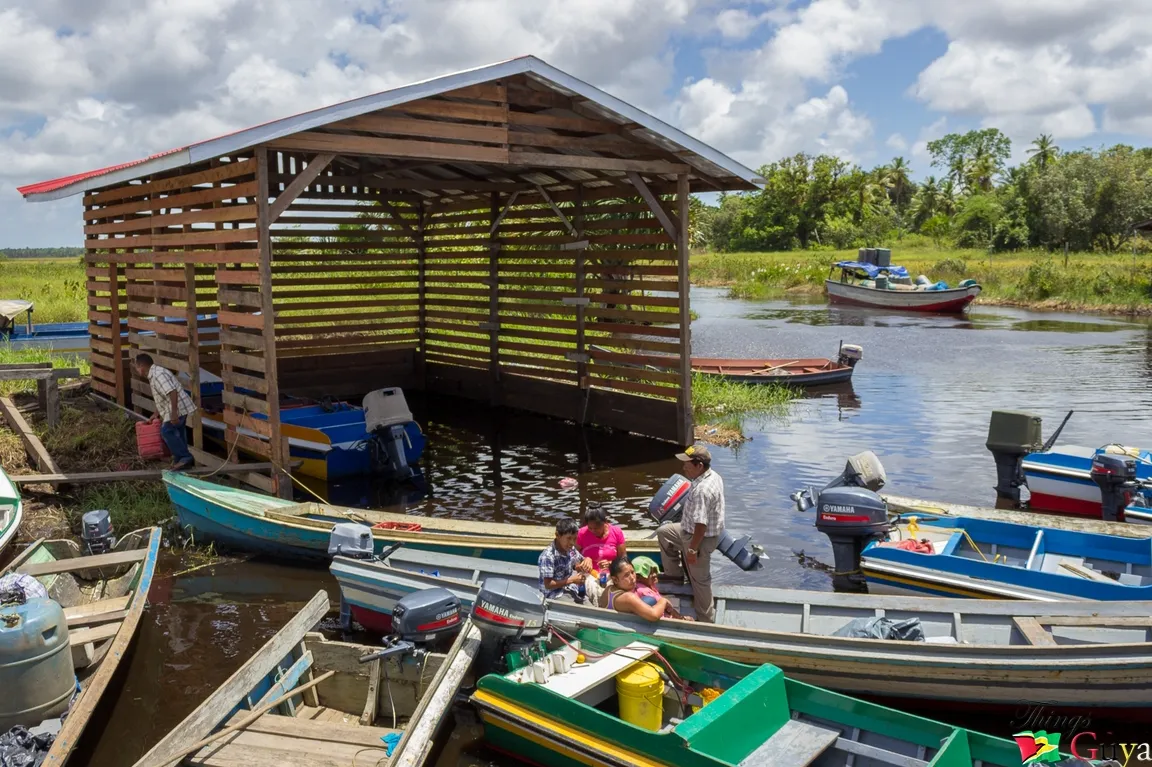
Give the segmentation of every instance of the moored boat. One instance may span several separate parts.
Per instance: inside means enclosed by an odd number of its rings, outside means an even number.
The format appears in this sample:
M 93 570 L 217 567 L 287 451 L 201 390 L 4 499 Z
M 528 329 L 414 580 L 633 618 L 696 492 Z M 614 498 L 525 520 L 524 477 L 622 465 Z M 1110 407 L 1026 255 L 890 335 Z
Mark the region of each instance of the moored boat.
M 456 691 L 471 669 L 478 646 L 477 632 L 466 621 L 447 651 L 413 653 L 403 650 L 364 663 L 364 657 L 379 653 L 382 648 L 328 640 L 313 630 L 330 608 L 327 594 L 321 590 L 278 632 L 190 714 L 136 763 L 136 767 L 174 767 L 181 764 L 197 767 L 277 767 L 306 764 L 312 767 L 347 767 L 358 764 L 398 767 L 419 767 L 425 763 Z M 455 767 L 458 748 L 441 750 L 439 764 Z M 461 739 L 461 728 L 445 728 Z
M 67 653 L 73 675 L 56 679 L 62 668 L 26 665 L 24 681 L 8 678 L 0 708 L 25 712 L 5 719 L 53 737 L 42 765 L 64 766 L 79 744 L 88 724 L 108 702 L 105 696 L 137 632 L 152 581 L 161 540 L 161 529 L 155 527 L 129 532 L 100 554 L 86 554 L 80 545 L 70 540 L 42 540 L 35 542 L 10 563 L 3 573 L 15 599 L 0 606 L 6 618 L 1 625 L 18 633 L 22 625 L 43 625 L 42 642 L 48 648 L 36 663 L 53 664 L 57 653 Z M 55 681 L 64 683 L 67 696 L 53 698 Z M 56 604 L 62 611 L 57 623 L 52 624 Z M 17 654 L 31 645 L 15 645 Z M 34 700 L 22 700 L 20 696 L 32 694 Z M 2 649 L 14 649 L 5 642 Z
M 981 292 L 981 287 L 972 280 L 964 280 L 956 288 L 949 288 L 945 282 L 930 283 L 925 280 L 913 283 L 905 267 L 897 265 L 879 265 L 862 261 L 839 261 L 832 265 L 825 287 L 829 300 L 834 303 L 910 311 L 948 313 L 963 313 Z M 831 279 L 836 269 L 840 270 L 840 279 Z
M 1042 702 L 1052 706 L 1089 706 L 1122 709 L 1122 716 L 1135 716 L 1152 702 L 1152 604 L 1145 602 L 1050 602 L 887 596 L 714 585 L 717 624 L 666 619 L 654 621 L 564 600 L 548 600 L 548 622 L 568 632 L 587 626 L 630 631 L 739 662 L 775 664 L 802 681 L 846 693 L 917 700 L 919 704 L 971 704 L 1011 706 Z M 398 599 L 433 586 L 447 589 L 466 605 L 474 604 L 483 581 L 497 576 L 536 588 L 536 568 L 400 548 L 381 562 L 335 557 L 330 568 L 347 603 L 390 616 Z M 852 631 L 853 621 L 886 623 L 917 619 L 924 641 L 864 638 Z M 660 583 L 660 592 L 679 597 L 681 613 L 690 614 L 691 597 L 686 588 Z
M 1146 540 L 968 518 L 937 518 L 919 519 L 914 516 L 898 520 L 885 540 L 869 542 L 861 554 L 859 565 L 871 591 L 876 588 L 933 595 L 1036 600 L 1049 602 L 1065 600 L 1099 600 L 1116 601 L 1152 599 L 1152 548 Z
M 0 467 L 0 555 L 16 536 L 23 518 L 23 503 L 19 491 L 4 471 Z
M 500 750 L 545 767 L 588 765 L 667 767 L 750 767 L 754 765 L 821 765 L 850 767 L 855 764 L 925 767 L 932 765 L 991 765 L 1017 767 L 1021 754 L 1015 743 L 841 695 L 791 678 L 777 666 L 742 664 L 683 648 L 644 634 L 587 628 L 576 631 L 569 642 L 545 656 L 540 666 L 481 676 L 471 699 L 481 713 L 487 742 Z
M 375 553 L 394 543 L 448 553 L 472 555 L 484 559 L 535 564 L 540 554 L 555 538 L 554 526 L 507 524 L 408 515 L 316 503 L 297 503 L 202 480 L 179 473 L 165 472 L 163 477 L 169 496 L 176 508 L 179 525 L 190 530 L 196 541 L 214 541 L 223 546 L 284 558 L 327 562 L 330 536 L 335 524 L 352 522 L 370 527 Z M 646 555 L 659 560 L 659 546 L 649 531 L 625 530 L 629 555 Z
M 862 357 L 862 350 L 860 346 L 842 344 L 836 360 L 819 358 L 781 359 L 749 359 L 693 357 L 691 361 L 692 372 L 719 377 L 735 382 L 756 384 L 767 383 L 779 383 L 792 386 L 810 387 L 850 382 L 856 364 Z

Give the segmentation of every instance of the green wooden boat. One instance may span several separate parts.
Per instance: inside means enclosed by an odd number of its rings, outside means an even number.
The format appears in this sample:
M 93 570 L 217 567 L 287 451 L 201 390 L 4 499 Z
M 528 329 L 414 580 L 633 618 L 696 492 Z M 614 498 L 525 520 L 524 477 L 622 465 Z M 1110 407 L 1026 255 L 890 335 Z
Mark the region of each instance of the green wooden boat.
M 503 674 L 483 675 L 471 699 L 479 710 L 490 746 L 547 767 L 572 767 L 589 764 L 642 767 L 776 767 L 888 765 L 899 767 L 1021 766 L 1020 748 L 1011 740 L 998 738 L 872 704 L 791 679 L 774 665 L 751 666 L 692 651 L 636 633 L 584 628 L 567 645 L 534 664 Z

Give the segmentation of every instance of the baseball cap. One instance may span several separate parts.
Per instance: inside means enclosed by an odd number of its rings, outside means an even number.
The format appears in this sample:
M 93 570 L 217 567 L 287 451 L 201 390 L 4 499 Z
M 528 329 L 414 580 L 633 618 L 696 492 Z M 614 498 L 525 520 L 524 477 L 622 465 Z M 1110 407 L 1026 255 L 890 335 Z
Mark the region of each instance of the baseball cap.
M 697 460 L 710 463 L 712 459 L 710 452 L 706 446 L 702 445 L 695 445 L 687 448 L 683 453 L 679 453 L 675 456 L 678 460 L 685 461 L 690 461 Z
M 635 572 L 639 577 L 648 577 L 654 573 L 660 573 L 661 571 L 655 561 L 648 557 L 644 556 L 640 556 L 631 561 Z

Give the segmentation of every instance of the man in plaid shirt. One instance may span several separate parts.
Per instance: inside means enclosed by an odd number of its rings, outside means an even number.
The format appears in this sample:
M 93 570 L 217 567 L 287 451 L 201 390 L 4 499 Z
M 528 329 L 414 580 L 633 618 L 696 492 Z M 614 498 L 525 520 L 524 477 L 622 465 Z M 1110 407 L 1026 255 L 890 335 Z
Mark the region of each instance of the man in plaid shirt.
M 173 456 L 172 470 L 178 470 L 194 466 L 194 460 L 188 449 L 185 429 L 187 416 L 196 411 L 194 402 L 173 374 L 165 368 L 154 364 L 151 356 L 145 353 L 140 353 L 134 358 L 137 374 L 149 381 L 156 410 L 151 422 L 161 421 L 161 435 Z
M 544 593 L 546 599 L 567 598 L 577 602 L 584 601 L 580 586 L 592 568 L 591 560 L 582 556 L 576 547 L 577 523 L 571 519 L 563 519 L 557 524 L 555 539 L 538 557 L 539 575 L 539 587 Z

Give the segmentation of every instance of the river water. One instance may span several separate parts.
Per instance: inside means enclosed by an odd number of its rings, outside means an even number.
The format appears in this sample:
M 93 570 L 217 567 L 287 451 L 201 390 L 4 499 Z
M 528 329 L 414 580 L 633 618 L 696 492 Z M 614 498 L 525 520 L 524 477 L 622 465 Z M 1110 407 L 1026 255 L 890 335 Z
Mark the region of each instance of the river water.
M 813 529 L 813 517 L 796 512 L 787 494 L 805 485 L 821 485 L 839 473 L 848 455 L 873 449 L 885 466 L 891 493 L 986 506 L 994 505 L 995 466 L 983 443 L 992 409 L 1023 409 L 1043 416 L 1045 437 L 1074 409 L 1060 442 L 1096 446 L 1115 441 L 1147 446 L 1152 418 L 1152 323 L 1122 319 L 977 306 L 966 317 L 924 316 L 828 306 L 819 300 L 736 301 L 725 298 L 722 289 L 692 289 L 694 355 L 768 358 L 835 357 L 838 342 L 860 344 L 865 350 L 850 385 L 796 399 L 785 417 L 746 424 L 751 440 L 733 449 L 713 447 L 714 467 L 725 481 L 728 527 L 736 534 L 751 532 L 770 557 L 764 570 L 748 575 L 721 557 L 714 565 L 716 580 L 831 591 L 830 576 L 820 568 L 802 565 L 798 552 L 831 564 L 831 546 Z M 624 526 L 652 526 L 644 511 L 648 498 L 678 466 L 674 446 L 633 437 L 610 435 L 532 416 L 489 412 L 470 403 L 410 395 L 409 402 L 429 439 L 424 456 L 425 490 L 382 493 L 365 483 L 319 489 L 334 502 L 422 514 L 512 522 L 550 523 L 563 516 L 577 516 L 589 501 L 601 502 Z M 339 591 L 327 571 L 253 561 L 229 561 L 196 570 L 188 557 L 166 556 L 162 561 L 120 695 L 107 722 L 94 723 L 100 736 L 82 762 L 98 767 L 130 765 L 216 688 L 322 587 L 335 601 Z M 580 480 L 577 489 L 560 489 L 564 476 Z

